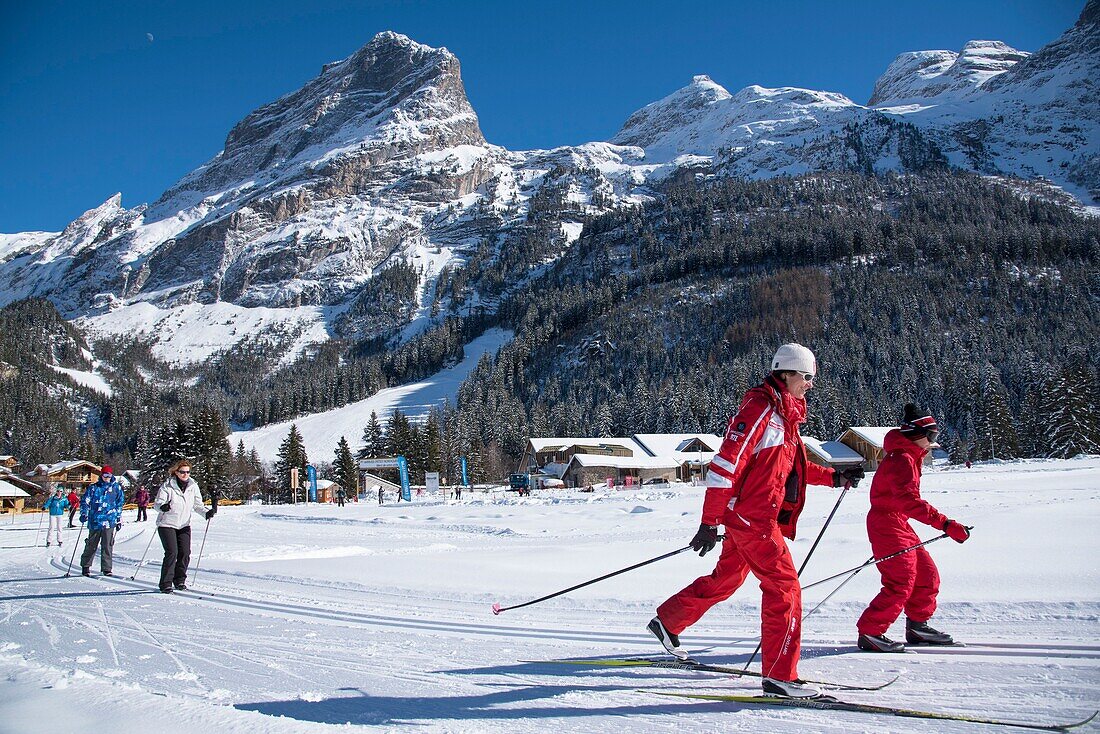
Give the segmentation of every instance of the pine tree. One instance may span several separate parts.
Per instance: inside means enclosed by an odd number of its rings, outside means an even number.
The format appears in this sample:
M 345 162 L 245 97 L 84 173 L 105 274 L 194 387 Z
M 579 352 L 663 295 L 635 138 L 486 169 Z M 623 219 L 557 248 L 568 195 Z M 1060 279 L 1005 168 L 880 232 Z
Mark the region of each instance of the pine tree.
M 369 422 L 364 429 L 363 435 L 361 439 L 362 445 L 356 456 L 357 459 L 372 458 L 380 456 L 383 450 L 383 431 L 376 412 L 372 410 Z
M 358 464 L 353 456 L 346 438 L 342 435 L 335 450 L 335 457 L 332 467 L 334 481 L 347 491 L 348 496 L 354 496 L 358 494 Z
M 301 434 L 298 430 L 296 424 L 292 424 L 287 436 L 281 444 L 277 454 L 277 460 L 275 466 L 275 482 L 280 491 L 286 493 L 293 491 L 297 491 L 298 487 L 292 488 L 290 482 L 290 471 L 293 467 L 298 469 L 298 480 L 300 485 L 305 482 L 308 459 Z

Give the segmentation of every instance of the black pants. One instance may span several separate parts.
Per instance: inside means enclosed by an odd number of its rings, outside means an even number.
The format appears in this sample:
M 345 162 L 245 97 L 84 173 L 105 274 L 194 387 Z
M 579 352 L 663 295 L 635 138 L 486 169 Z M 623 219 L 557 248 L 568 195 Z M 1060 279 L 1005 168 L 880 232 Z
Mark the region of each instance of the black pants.
M 71 506 L 69 511 L 68 524 L 70 528 L 75 527 L 73 523 L 73 519 L 75 514 L 79 508 L 79 502 L 76 504 Z
M 137 511 L 137 521 L 143 521 L 147 520 L 147 511 L 145 506 L 139 504 Z
M 187 570 L 190 558 L 191 546 L 191 527 L 187 526 L 180 529 L 165 527 L 158 527 L 158 533 L 165 551 L 159 585 L 162 590 L 185 584 Z

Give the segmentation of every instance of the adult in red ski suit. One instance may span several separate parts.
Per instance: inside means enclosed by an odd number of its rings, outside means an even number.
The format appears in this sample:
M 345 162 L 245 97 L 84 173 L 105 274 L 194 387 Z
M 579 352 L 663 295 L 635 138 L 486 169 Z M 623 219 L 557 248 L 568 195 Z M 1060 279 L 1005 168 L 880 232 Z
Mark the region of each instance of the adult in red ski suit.
M 649 628 L 673 654 L 679 654 L 678 635 L 715 604 L 728 598 L 742 585 L 750 571 L 759 579 L 762 592 L 762 665 L 765 678 L 786 682 L 796 681 L 800 653 L 801 591 L 795 566 L 783 537 L 794 539 L 797 520 L 804 506 L 806 483 L 833 486 L 849 481 L 857 484 L 863 469 L 851 470 L 851 477 L 809 462 L 798 430 L 806 415 L 805 393 L 811 388 L 817 365 L 811 351 L 799 344 L 780 346 L 765 382 L 747 392 L 737 413 L 730 421 L 721 448 L 709 466 L 701 526 L 691 546 L 703 555 L 716 544 L 718 524 L 725 525 L 725 537 L 718 562 L 711 574 L 699 578 L 659 606 Z
M 968 529 L 949 519 L 921 497 L 920 488 L 923 460 L 937 438 L 938 428 L 933 416 L 909 403 L 905 408 L 905 420 L 900 428 L 889 432 L 884 439 L 885 457 L 876 471 L 870 490 L 870 507 L 866 523 L 874 557 L 882 558 L 922 542 L 907 522 L 912 519 L 944 531 L 959 543 L 969 538 Z M 922 547 L 878 564 L 883 587 L 858 620 L 859 648 L 876 652 L 899 652 L 905 646 L 886 638 L 885 633 L 904 609 L 907 617 L 907 640 L 912 643 L 952 644 L 950 636 L 932 629 L 927 623 L 936 610 L 940 579 L 937 567 L 926 549 Z

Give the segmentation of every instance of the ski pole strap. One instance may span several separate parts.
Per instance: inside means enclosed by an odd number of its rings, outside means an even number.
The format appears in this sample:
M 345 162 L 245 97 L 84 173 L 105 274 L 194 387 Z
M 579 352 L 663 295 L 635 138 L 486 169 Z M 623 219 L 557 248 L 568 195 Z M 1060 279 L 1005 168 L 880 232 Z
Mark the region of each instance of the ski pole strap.
M 835 579 L 846 574 L 857 572 L 871 565 L 875 565 L 925 546 L 948 537 L 947 533 L 944 533 L 931 539 L 911 546 L 881 558 L 872 558 L 860 565 L 843 571 L 802 587 L 803 591 Z
M 511 606 L 504 607 L 495 602 L 492 607 L 494 615 L 500 614 L 501 612 L 528 606 L 550 599 L 638 568 L 670 557 L 691 549 L 690 545 L 681 548 L 610 573 L 530 601 Z M 718 542 L 724 541 L 724 536 L 719 535 Z

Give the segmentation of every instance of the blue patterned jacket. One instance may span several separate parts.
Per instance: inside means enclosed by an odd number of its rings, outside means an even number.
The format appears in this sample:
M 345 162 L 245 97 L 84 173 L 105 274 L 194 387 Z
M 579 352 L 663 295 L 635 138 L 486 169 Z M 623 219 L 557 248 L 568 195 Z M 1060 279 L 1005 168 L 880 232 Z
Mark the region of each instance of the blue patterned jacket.
M 81 522 L 87 522 L 89 531 L 99 530 L 117 525 L 120 521 L 122 508 L 124 501 L 124 493 L 118 481 L 113 479 L 107 483 L 101 478 L 86 489 L 81 500 L 80 513 Z

